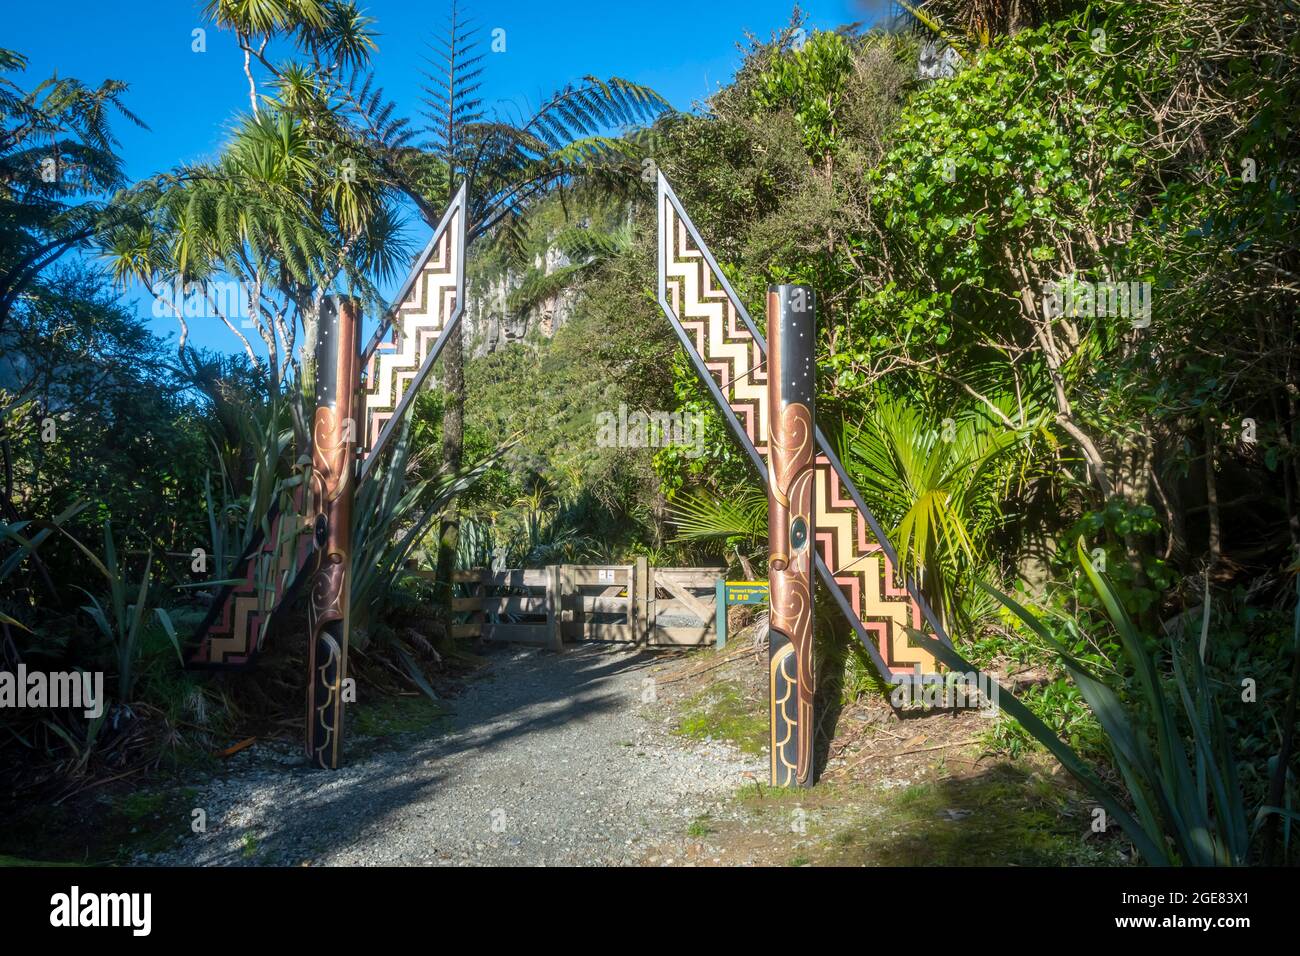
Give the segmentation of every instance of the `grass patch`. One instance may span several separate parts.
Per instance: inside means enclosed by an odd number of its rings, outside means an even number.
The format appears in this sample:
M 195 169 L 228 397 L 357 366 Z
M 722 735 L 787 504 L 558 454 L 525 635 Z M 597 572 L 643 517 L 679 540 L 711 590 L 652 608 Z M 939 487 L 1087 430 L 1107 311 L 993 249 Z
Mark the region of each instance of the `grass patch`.
M 373 737 L 385 737 L 417 732 L 443 732 L 446 728 L 449 716 L 447 710 L 424 695 L 420 694 L 404 696 L 385 696 L 376 698 L 373 702 L 359 703 L 352 707 L 353 730 L 356 734 Z
M 1091 833 L 1091 808 L 1067 780 L 1034 772 L 1039 763 L 1002 761 L 963 777 L 945 776 L 932 765 L 926 778 L 892 791 L 865 781 L 827 780 L 812 788 L 774 788 L 760 782 L 738 789 L 733 799 L 742 810 L 741 821 L 717 823 L 722 846 L 734 841 L 774 863 L 796 866 L 1100 866 L 1126 863 L 1119 851 L 1127 845 L 1114 827 L 1106 836 Z
M 193 833 L 190 829 L 198 791 L 190 786 L 156 790 L 136 790 L 55 805 L 41 801 L 15 809 L 0 832 L 0 865 L 86 865 L 129 865 L 139 853 L 160 853 Z
M 1074 805 L 1070 794 L 1062 784 L 1030 774 L 1026 769 L 1003 762 L 974 777 L 941 779 L 917 783 L 893 794 L 872 792 L 877 809 L 870 818 L 840 826 L 827 840 L 825 863 L 849 865 L 932 866 L 1025 866 L 1114 865 L 1120 862 L 1115 842 L 1090 835 L 1088 815 Z
M 79 864 L 71 863 L 51 862 L 35 860 L 31 860 L 5 855 L 0 855 L 0 867 L 72 867 Z
M 768 804 L 782 805 L 800 802 L 808 797 L 809 791 L 803 788 L 789 787 L 775 787 L 765 783 L 751 783 L 738 788 L 735 792 L 735 798 L 741 802 L 753 806 Z
M 676 729 L 676 733 L 700 741 L 708 738 L 726 740 L 746 754 L 760 754 L 766 751 L 769 727 L 765 700 L 754 700 L 749 692 L 733 679 L 717 682 L 686 700 L 682 705 L 684 714 Z
M 687 829 L 687 835 L 691 837 L 704 837 L 716 832 L 710 821 L 707 814 L 696 818 L 689 825 Z
M 151 792 L 144 791 L 127 794 L 117 800 L 116 804 L 118 811 L 134 824 L 138 824 L 149 817 L 159 817 L 164 811 L 168 802 L 168 794 L 161 792 Z

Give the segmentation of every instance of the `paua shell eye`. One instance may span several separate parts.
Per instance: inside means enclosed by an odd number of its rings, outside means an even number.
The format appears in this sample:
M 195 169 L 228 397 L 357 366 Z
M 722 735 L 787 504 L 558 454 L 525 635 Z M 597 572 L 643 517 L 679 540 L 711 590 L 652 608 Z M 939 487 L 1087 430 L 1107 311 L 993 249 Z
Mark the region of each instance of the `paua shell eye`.
M 790 529 L 790 541 L 792 549 L 797 550 L 801 549 L 806 545 L 808 536 L 808 528 L 806 520 L 802 517 L 798 517 L 793 520 Z

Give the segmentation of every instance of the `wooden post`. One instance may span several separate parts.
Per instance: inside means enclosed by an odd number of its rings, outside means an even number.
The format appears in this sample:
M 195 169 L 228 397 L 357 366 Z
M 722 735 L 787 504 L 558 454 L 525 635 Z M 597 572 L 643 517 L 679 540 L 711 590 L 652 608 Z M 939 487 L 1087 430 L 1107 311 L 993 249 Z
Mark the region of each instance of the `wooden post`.
M 651 646 L 654 642 L 657 625 L 657 586 L 658 570 L 652 566 L 647 568 L 647 595 L 645 604 L 646 626 L 646 643 Z
M 815 514 L 816 439 L 814 406 L 815 384 L 815 317 L 812 291 L 801 285 L 769 286 L 767 298 L 769 434 L 769 558 L 770 582 L 769 671 L 771 723 L 771 781 L 774 786 L 809 785 L 815 781 L 814 754 L 813 577 L 816 539 Z
M 585 611 L 582 605 L 581 593 L 575 584 L 576 576 L 572 565 L 565 564 L 560 567 L 560 593 L 559 604 L 561 625 L 559 635 L 560 641 L 556 649 L 563 650 L 564 623 L 576 622 L 580 624 L 580 637 L 585 637 L 587 624 Z
M 486 582 L 488 569 L 481 569 L 473 588 L 474 593 L 479 599 L 479 608 L 473 615 L 470 623 L 477 626 L 474 635 L 477 646 L 482 640 L 487 618 L 486 612 L 483 608 L 483 601 L 487 592 Z
M 726 579 L 724 574 L 718 578 L 715 587 L 715 647 L 719 650 L 723 649 L 726 643 L 727 617 L 726 586 Z
M 651 572 L 647 556 L 638 556 L 635 561 L 634 569 L 636 586 L 635 593 L 629 587 L 629 598 L 633 600 L 635 607 L 635 613 L 632 621 L 634 634 L 638 643 L 649 643 L 650 636 L 647 616 L 649 597 L 652 592 L 650 577 Z
M 350 613 L 351 515 L 356 484 L 355 457 L 358 434 L 355 404 L 359 383 L 359 357 L 360 305 L 357 299 L 328 295 L 322 302 L 315 356 L 316 405 L 312 426 L 312 467 L 311 482 L 315 554 L 308 610 L 308 647 L 306 752 L 314 766 L 335 770 L 340 764 Z
M 466 598 L 453 598 L 452 610 L 467 610 L 471 612 L 470 620 L 464 623 L 451 625 L 451 638 L 471 637 L 481 641 L 485 630 L 486 614 L 483 608 L 485 594 L 487 570 L 483 569 L 454 570 L 452 577 L 453 585 L 462 584 L 471 588 L 471 594 Z M 420 576 L 431 579 L 435 577 L 435 572 L 420 572 Z
M 560 566 L 552 565 L 546 567 L 546 590 L 547 626 L 548 645 L 552 650 L 559 651 L 563 650 L 562 637 L 562 589 L 564 576 Z
M 626 586 L 628 601 L 625 622 L 631 632 L 635 635 L 636 619 L 636 588 L 637 584 L 636 577 L 636 563 L 626 566 L 627 580 Z

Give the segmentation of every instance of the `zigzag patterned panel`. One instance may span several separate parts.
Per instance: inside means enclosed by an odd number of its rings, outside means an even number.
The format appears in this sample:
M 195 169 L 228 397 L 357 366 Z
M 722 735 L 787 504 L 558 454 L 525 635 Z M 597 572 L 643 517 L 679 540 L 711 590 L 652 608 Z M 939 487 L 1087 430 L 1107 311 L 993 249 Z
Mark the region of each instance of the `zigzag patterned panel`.
M 659 301 L 693 362 L 765 482 L 769 416 L 764 341 L 664 177 L 660 173 L 658 193 L 659 245 Z M 921 630 L 924 623 L 946 643 L 947 636 L 917 588 L 896 571 L 896 553 L 818 429 L 816 534 L 819 572 L 883 674 L 902 680 L 937 671 L 933 656 L 911 644 L 905 626 Z
M 305 516 L 304 491 L 300 486 L 292 499 L 289 513 L 275 504 L 268 515 L 269 536 L 257 531 L 251 544 L 234 566 L 242 580 L 223 586 L 198 630 L 199 643 L 186 663 L 191 669 L 236 668 L 247 666 L 263 645 L 274 615 L 284 595 L 293 593 L 303 580 L 311 549 L 310 527 Z
M 896 572 L 894 559 L 885 549 L 868 522 L 866 509 L 858 506 L 835 465 L 826 454 L 817 457 L 816 537 L 823 567 L 835 570 L 829 573 L 857 616 L 857 623 L 870 637 L 890 671 L 895 674 L 913 674 L 918 664 L 923 673 L 933 673 L 937 666 L 931 654 L 911 645 L 905 627 L 923 630 L 922 606 Z
M 466 191 L 463 185 L 437 226 L 430 242 L 416 259 L 389 312 L 361 358 L 367 373 L 362 387 L 364 412 L 358 457 L 363 457 L 358 483 L 365 480 L 371 466 L 432 369 L 438 355 L 463 311 Z M 264 539 L 259 531 L 248 549 L 235 564 L 231 577 L 240 579 L 239 583 L 223 586 L 195 637 L 198 642 L 187 663 L 192 668 L 239 668 L 249 665 L 264 642 L 275 614 L 303 582 L 312 547 L 310 528 L 306 526 L 307 503 L 300 493 L 294 500 L 293 514 L 283 514 L 277 506 L 268 514 L 269 536 Z M 271 568 L 278 552 L 279 565 Z
M 661 203 L 660 216 L 666 216 L 666 248 L 661 248 L 660 260 L 672 311 L 682 328 L 690 336 L 690 346 L 702 360 L 709 376 L 715 381 L 757 454 L 766 458 L 769 429 L 766 360 L 760 341 L 742 321 L 736 303 L 705 258 L 701 244 L 692 239 L 688 220 L 673 209 L 667 213 Z
M 466 196 L 463 184 L 391 307 L 388 321 L 378 330 L 363 355 L 365 374 L 363 389 L 364 429 L 359 456 L 363 459 L 362 479 L 393 432 L 407 407 L 431 371 L 451 329 L 455 326 L 463 312 Z

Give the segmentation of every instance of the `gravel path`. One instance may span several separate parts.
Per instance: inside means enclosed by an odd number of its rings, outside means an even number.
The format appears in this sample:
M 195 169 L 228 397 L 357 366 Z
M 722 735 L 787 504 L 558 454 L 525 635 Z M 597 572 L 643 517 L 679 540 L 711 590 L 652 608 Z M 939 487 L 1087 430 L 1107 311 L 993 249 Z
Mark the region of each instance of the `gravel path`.
M 399 747 L 355 758 L 338 773 L 313 772 L 290 747 L 260 746 L 231 759 L 229 773 L 201 785 L 194 804 L 207 812 L 207 832 L 185 838 L 169 852 L 140 860 L 145 863 L 216 865 L 258 864 L 321 865 L 629 864 L 641 861 L 648 849 L 679 840 L 696 815 L 719 810 L 728 793 L 744 783 L 743 773 L 765 774 L 765 765 L 721 742 L 693 742 L 672 734 L 669 708 L 642 700 L 648 680 L 675 665 L 648 653 L 585 647 L 558 654 L 512 648 L 493 650 L 487 670 L 452 701 L 454 730 L 434 736 L 406 735 Z

